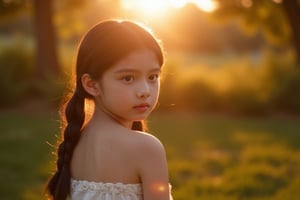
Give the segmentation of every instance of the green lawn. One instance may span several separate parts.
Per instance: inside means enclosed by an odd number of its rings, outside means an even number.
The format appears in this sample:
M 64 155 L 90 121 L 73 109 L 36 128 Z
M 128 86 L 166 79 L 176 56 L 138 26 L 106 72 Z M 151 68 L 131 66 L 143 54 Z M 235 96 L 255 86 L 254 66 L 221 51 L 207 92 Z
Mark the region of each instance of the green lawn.
M 166 147 L 169 160 L 170 176 L 173 187 L 173 193 L 176 200 L 236 200 L 240 199 L 271 200 L 295 200 L 300 198 L 300 119 L 290 118 L 255 118 L 213 117 L 201 117 L 193 115 L 183 114 L 154 116 L 150 119 L 149 124 L 151 128 L 161 139 Z
M 160 138 L 166 148 L 169 161 L 170 177 L 173 188 L 173 195 L 175 200 L 235 200 L 240 199 L 271 200 L 298 200 L 300 195 L 300 118 L 259 118 L 209 117 L 203 117 L 186 114 L 162 114 L 155 113 L 149 120 L 150 132 Z M 48 143 L 55 143 L 55 136 L 58 132 L 59 124 L 55 115 L 51 114 L 28 114 L 0 112 L 0 173 L 2 180 L 0 184 L 0 199 L 10 200 L 29 199 L 27 200 L 42 199 L 45 183 L 51 171 L 51 148 Z
M 54 143 L 55 138 L 54 134 L 57 133 L 59 124 L 56 117 L 54 115 L 42 114 L 31 114 L 9 113 L 5 112 L 0 114 L 0 175 L 1 179 L 0 188 L 0 199 L 7 200 L 15 200 L 26 199 L 30 200 L 35 199 L 43 199 L 43 194 L 45 182 L 49 174 L 50 169 L 49 165 L 51 156 L 51 147 L 46 143 Z

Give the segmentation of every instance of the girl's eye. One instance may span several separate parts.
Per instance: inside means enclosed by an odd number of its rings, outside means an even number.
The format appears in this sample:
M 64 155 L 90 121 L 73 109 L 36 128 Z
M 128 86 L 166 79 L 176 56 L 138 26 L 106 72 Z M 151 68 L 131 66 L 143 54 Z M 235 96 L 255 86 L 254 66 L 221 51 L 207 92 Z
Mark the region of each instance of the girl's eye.
M 156 74 L 152 74 L 154 75 L 149 76 L 149 80 L 152 81 L 156 81 L 159 77 L 160 76 Z
M 134 79 L 135 78 L 131 75 L 127 75 L 127 76 L 122 77 L 122 80 L 127 83 L 129 83 L 133 81 Z

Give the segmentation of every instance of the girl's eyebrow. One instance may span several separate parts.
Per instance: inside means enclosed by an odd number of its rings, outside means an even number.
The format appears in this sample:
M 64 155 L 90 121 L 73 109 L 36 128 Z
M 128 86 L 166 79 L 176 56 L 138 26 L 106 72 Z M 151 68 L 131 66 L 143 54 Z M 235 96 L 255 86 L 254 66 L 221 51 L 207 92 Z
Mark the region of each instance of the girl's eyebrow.
M 121 68 L 123 69 L 116 70 L 115 73 L 125 73 L 132 72 L 136 72 L 139 70 L 128 68 Z
M 136 73 L 140 71 L 138 69 L 126 68 L 121 68 L 123 69 L 116 70 L 115 73 Z M 148 71 L 152 73 L 155 72 L 159 72 L 162 70 L 158 67 L 156 67 L 150 70 Z

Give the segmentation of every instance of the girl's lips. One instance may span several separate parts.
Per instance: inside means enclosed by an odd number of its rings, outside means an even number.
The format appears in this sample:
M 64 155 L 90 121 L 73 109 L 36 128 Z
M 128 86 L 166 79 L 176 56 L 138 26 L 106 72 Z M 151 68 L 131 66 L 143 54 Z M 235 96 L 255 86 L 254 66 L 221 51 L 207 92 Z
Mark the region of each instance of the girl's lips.
M 150 108 L 149 104 L 139 104 L 141 105 L 134 106 L 134 110 L 135 109 L 142 112 L 148 110 Z

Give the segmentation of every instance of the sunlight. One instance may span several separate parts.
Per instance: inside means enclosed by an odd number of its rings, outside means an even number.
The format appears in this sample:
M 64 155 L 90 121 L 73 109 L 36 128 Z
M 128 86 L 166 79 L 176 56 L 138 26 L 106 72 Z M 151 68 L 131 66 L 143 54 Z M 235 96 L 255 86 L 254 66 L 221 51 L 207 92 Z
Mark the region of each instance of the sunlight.
M 143 15 L 152 15 L 153 17 L 161 14 L 166 10 L 167 10 L 169 6 L 168 1 L 164 0 L 150 0 L 152 1 L 146 0 L 122 0 L 121 2 L 123 7 L 126 9 L 131 10 L 135 10 L 135 12 L 137 12 Z
M 215 1 L 211 0 L 191 0 L 188 2 L 193 3 L 202 10 L 206 12 L 210 12 L 214 11 L 217 7 L 217 3 Z
M 197 7 L 203 11 L 208 12 L 212 12 L 216 9 L 218 5 L 217 4 L 214 0 L 150 0 L 152 1 L 146 0 L 122 0 L 121 3 L 122 7 L 127 10 L 134 11 L 135 13 L 139 13 L 141 16 L 156 17 L 160 16 L 164 14 L 169 10 L 172 8 L 180 8 L 184 6 L 189 3 L 196 5 Z
M 186 5 L 188 3 L 194 4 L 200 9 L 206 12 L 213 12 L 217 7 L 217 3 L 213 0 L 171 0 L 169 1 L 171 5 L 178 8 L 178 7 L 182 7 Z

